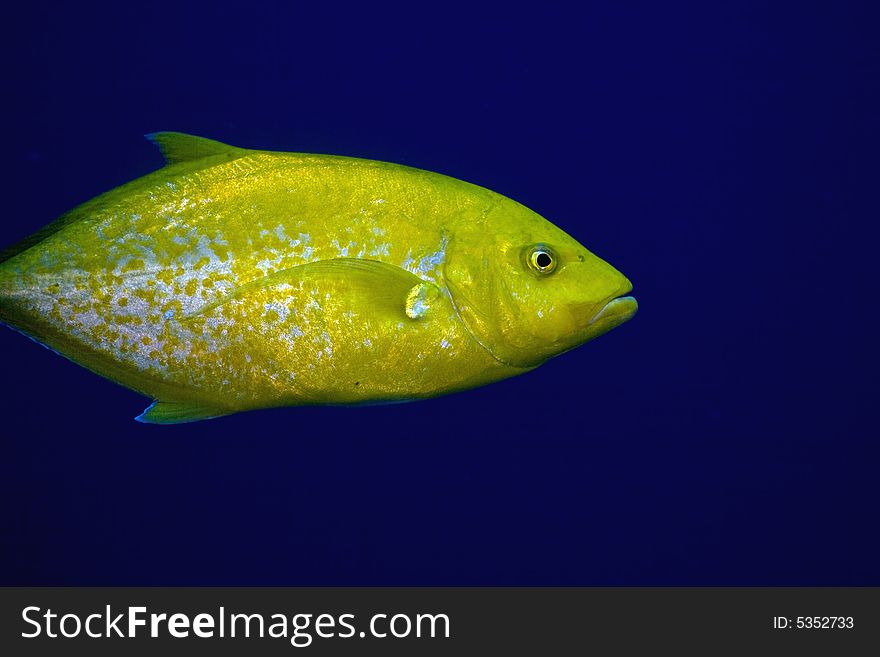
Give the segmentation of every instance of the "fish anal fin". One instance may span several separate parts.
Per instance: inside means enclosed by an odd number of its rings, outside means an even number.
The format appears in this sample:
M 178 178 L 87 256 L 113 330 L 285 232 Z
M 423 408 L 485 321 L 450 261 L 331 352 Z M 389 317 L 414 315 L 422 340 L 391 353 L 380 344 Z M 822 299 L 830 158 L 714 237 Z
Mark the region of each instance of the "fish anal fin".
M 146 138 L 155 144 L 159 149 L 164 157 L 167 164 L 195 161 L 206 157 L 224 155 L 231 159 L 239 157 L 245 153 L 246 149 L 235 147 L 213 140 L 177 132 L 166 131 L 147 134 Z
M 166 402 L 157 400 L 145 409 L 143 413 L 135 418 L 139 422 L 150 424 L 176 424 L 193 422 L 228 415 L 233 411 L 204 404 L 189 402 Z

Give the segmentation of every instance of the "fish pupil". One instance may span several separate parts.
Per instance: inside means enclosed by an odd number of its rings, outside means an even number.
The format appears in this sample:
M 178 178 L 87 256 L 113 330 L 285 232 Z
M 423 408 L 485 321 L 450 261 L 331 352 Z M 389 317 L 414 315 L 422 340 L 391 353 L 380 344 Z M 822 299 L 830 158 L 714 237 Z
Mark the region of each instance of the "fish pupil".
M 536 255 L 536 263 L 539 267 L 544 268 L 551 266 L 552 261 L 551 257 L 547 253 L 541 252 Z

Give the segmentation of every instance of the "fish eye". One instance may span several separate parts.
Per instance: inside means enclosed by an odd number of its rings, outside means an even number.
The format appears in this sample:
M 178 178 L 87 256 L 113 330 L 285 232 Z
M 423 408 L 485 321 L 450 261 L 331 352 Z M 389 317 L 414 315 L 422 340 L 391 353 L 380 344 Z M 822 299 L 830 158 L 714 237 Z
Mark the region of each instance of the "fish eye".
M 545 245 L 536 245 L 529 248 L 526 255 L 526 260 L 529 267 L 538 273 L 543 274 L 548 274 L 553 272 L 557 268 L 558 258 L 551 248 Z

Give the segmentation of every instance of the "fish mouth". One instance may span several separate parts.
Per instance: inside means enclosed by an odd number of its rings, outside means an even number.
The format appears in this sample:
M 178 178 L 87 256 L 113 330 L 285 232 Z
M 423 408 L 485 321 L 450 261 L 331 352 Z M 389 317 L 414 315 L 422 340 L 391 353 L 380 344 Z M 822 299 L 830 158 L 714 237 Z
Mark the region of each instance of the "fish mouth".
M 634 297 L 627 295 L 616 297 L 607 302 L 590 320 L 588 325 L 592 328 L 597 329 L 603 332 L 619 325 L 630 319 L 635 315 L 638 308 L 638 303 Z

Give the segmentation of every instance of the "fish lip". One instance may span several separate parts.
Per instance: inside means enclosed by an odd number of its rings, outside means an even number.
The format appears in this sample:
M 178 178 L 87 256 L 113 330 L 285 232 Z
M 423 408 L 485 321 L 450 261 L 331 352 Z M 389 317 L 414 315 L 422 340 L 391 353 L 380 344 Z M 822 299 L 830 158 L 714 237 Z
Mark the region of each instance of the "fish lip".
M 621 319 L 621 322 L 625 321 L 633 316 L 639 307 L 635 297 L 624 294 L 611 299 L 593 316 L 588 325 L 593 325 L 603 319 Z

